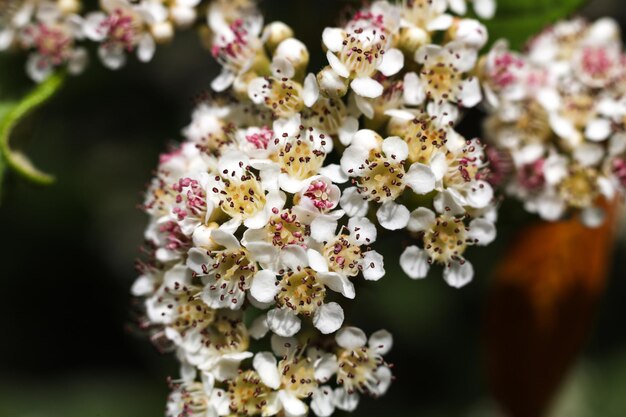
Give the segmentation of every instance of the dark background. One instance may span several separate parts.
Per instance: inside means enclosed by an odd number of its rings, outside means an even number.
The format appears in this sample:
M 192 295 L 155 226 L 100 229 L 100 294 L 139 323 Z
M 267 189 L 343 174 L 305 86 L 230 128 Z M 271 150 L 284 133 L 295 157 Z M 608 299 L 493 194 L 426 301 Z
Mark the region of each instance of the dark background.
M 133 261 L 138 255 L 147 218 L 135 208 L 157 162 L 158 155 L 189 121 L 195 95 L 206 89 L 218 70 L 192 30 L 179 34 L 173 43 L 160 48 L 149 66 L 132 59 L 124 70 L 113 72 L 103 69 L 94 56 L 86 74 L 69 80 L 61 93 L 19 129 L 16 136 L 39 167 L 58 176 L 56 185 L 40 189 L 12 176 L 4 183 L 0 218 L 0 417 L 162 416 L 167 392 L 166 377 L 177 372 L 173 358 L 156 353 L 148 341 L 131 330 L 129 288 L 135 276 Z M 522 226 L 518 208 L 511 204 L 504 206 L 499 227 L 500 237 L 491 247 L 469 253 L 477 271 L 474 282 L 460 291 L 447 287 L 437 270 L 426 280 L 413 282 L 387 262 L 388 275 L 380 283 L 363 285 L 349 309 L 358 311 L 356 323 L 371 331 L 385 326 L 394 334 L 396 344 L 389 358 L 396 366 L 397 381 L 383 399 L 363 401 L 356 414 L 362 416 L 399 415 L 497 417 L 486 386 L 481 347 L 481 325 L 490 271 L 510 236 L 508 230 Z M 551 415 L 562 417 L 623 417 L 626 411 L 626 333 L 622 319 L 626 317 L 625 242 L 620 239 L 612 276 L 600 309 L 598 321 L 582 357 L 568 377 Z M 313 70 L 322 66 L 320 40 L 322 27 L 334 24 L 345 3 L 331 0 L 267 0 L 262 4 L 268 20 L 282 20 L 292 25 L 298 38 L 310 47 Z M 0 76 L 11 91 L 29 85 L 23 74 L 23 57 L 3 57 L 0 63 Z M 626 17 L 620 0 L 593 1 L 584 11 L 589 17 L 612 15 L 625 27 Z M 478 126 L 475 114 L 464 128 Z

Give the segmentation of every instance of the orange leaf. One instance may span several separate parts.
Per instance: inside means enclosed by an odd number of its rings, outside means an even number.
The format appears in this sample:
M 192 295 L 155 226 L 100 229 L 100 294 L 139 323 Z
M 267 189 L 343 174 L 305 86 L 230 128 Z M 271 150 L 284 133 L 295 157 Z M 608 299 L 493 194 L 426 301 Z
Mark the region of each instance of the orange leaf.
M 612 255 L 616 215 L 618 203 L 604 204 L 608 214 L 605 224 L 594 230 L 582 225 L 578 218 L 555 223 L 540 222 L 526 227 L 515 236 L 496 271 L 488 299 L 485 332 L 486 353 L 490 384 L 493 394 L 508 417 L 540 417 L 544 415 L 565 374 L 582 348 L 594 320 L 596 306 L 604 288 Z

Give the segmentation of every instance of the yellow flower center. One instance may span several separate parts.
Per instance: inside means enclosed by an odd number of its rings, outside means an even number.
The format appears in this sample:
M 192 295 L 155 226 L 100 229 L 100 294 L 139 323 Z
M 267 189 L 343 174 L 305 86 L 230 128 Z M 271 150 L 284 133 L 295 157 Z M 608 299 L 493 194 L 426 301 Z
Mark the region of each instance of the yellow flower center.
M 290 271 L 284 275 L 279 283 L 280 289 L 276 297 L 276 305 L 279 307 L 286 307 L 292 310 L 298 314 L 306 315 L 307 316 L 312 315 L 323 302 L 326 294 L 326 288 L 318 279 L 315 272 L 309 268 L 304 268 L 297 271 Z

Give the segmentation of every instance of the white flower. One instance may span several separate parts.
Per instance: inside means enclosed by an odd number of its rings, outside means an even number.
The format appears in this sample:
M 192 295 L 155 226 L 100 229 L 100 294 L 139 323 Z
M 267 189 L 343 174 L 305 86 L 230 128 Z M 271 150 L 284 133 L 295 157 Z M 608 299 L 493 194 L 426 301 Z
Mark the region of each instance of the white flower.
M 342 207 L 350 215 L 358 215 L 363 216 L 367 209 L 368 200 L 381 204 L 377 212 L 377 217 L 381 225 L 390 230 L 396 230 L 405 227 L 408 221 L 409 213 L 408 209 L 402 205 L 394 202 L 404 191 L 406 187 L 410 187 L 416 194 L 427 194 L 435 188 L 435 176 L 430 167 L 418 162 L 412 164 L 407 171 L 404 167 L 404 162 L 408 156 L 409 151 L 407 143 L 398 137 L 390 137 L 383 140 L 378 134 L 370 130 L 361 130 L 355 134 L 350 146 L 345 150 L 341 160 L 341 167 L 347 175 L 356 179 L 357 183 L 355 188 L 350 187 L 344 192 L 344 196 L 358 193 L 362 198 L 348 198 L 342 199 Z
M 250 291 L 251 296 L 259 302 L 264 303 L 276 302 L 276 306 L 267 313 L 267 322 L 269 329 L 278 335 L 286 337 L 292 336 L 300 330 L 301 323 L 299 316 L 311 317 L 314 325 L 322 334 L 334 333 L 343 323 L 344 313 L 340 305 L 335 302 L 325 302 L 327 288 L 340 292 L 345 296 L 353 296 L 353 289 L 347 280 L 343 280 L 339 274 L 315 271 L 310 265 L 306 251 L 301 247 L 294 244 L 282 249 L 283 263 L 289 268 L 278 278 L 269 271 L 265 270 L 258 274 L 253 281 Z
M 326 381 L 330 376 L 336 372 L 336 359 L 334 355 L 328 354 L 316 359 L 308 356 L 295 339 L 278 337 L 274 335 L 272 339 L 272 345 L 276 354 L 282 356 L 282 360 L 278 361 L 272 352 L 260 352 L 255 355 L 253 362 L 254 368 L 265 385 L 277 391 L 278 400 L 281 408 L 289 416 L 303 416 L 307 414 L 309 408 L 303 400 L 310 397 L 314 411 L 321 411 L 321 415 L 330 415 L 334 409 L 333 396 L 328 394 L 332 390 L 328 387 L 318 385 Z
M 323 42 L 328 50 L 327 57 L 330 65 L 339 76 L 352 79 L 351 87 L 356 94 L 365 97 L 374 98 L 380 96 L 383 91 L 383 86 L 371 77 L 378 71 L 386 76 L 394 75 L 402 69 L 404 62 L 404 57 L 401 51 L 389 47 L 390 40 L 399 22 L 398 10 L 391 8 L 383 11 L 382 2 L 378 2 L 373 5 L 371 9 L 360 12 L 348 23 L 345 29 L 337 28 L 326 28 L 323 33 Z
M 460 104 L 464 107 L 473 107 L 482 99 L 478 79 L 473 77 L 465 77 L 464 74 L 472 70 L 476 63 L 477 53 L 475 49 L 467 47 L 461 41 L 452 41 L 442 47 L 434 44 L 426 45 L 415 52 L 415 59 L 418 63 L 423 65 L 420 75 L 420 87 L 425 93 L 427 97 L 437 102 L 449 101 Z
M 237 77 L 242 75 L 250 69 L 257 54 L 261 51 L 262 45 L 260 37 L 263 21 L 260 16 L 253 14 L 242 19 L 238 19 L 231 23 L 225 21 L 219 2 L 210 4 L 208 15 L 209 23 L 214 32 L 212 55 L 222 66 L 222 70 L 219 76 L 212 81 L 211 88 L 216 91 L 221 92 L 231 86 Z
M 337 359 L 338 363 L 337 382 L 340 387 L 335 390 L 335 405 L 340 409 L 347 411 L 353 411 L 357 406 L 359 399 L 359 394 L 366 394 L 376 397 L 384 394 L 389 387 L 392 379 L 391 370 L 382 357 L 391 349 L 393 343 L 391 334 L 383 329 L 372 334 L 368 340 L 364 332 L 356 327 L 345 327 L 336 333 L 336 342 L 341 348 Z
M 194 415 L 200 417 L 214 417 L 220 415 L 226 415 L 228 412 L 228 402 L 224 390 L 214 387 L 214 380 L 210 374 L 202 373 L 202 381 L 184 381 L 173 384 L 173 389 L 168 398 L 166 406 L 166 417 L 178 417 L 187 413 L 192 409 Z
M 355 276 L 362 272 L 364 278 L 368 280 L 377 280 L 383 277 L 385 273 L 382 256 L 374 250 L 363 248 L 373 244 L 376 240 L 377 231 L 375 225 L 366 218 L 352 217 L 348 222 L 347 227 L 342 227 L 336 235 L 337 220 L 317 217 L 311 225 L 311 236 L 324 245 L 316 249 L 309 249 L 308 254 L 310 264 L 316 271 L 336 273 L 342 276 L 345 285 L 351 285 L 347 279 Z M 349 290 L 353 294 L 354 290 Z
M 218 162 L 218 174 L 208 180 L 207 189 L 209 200 L 231 218 L 231 220 L 219 226 L 228 230 L 236 230 L 239 225 L 243 223 L 247 228 L 258 229 L 266 225 L 273 212 L 282 209 L 285 202 L 285 195 L 277 189 L 278 177 L 271 172 L 263 180 L 250 170 L 250 159 L 244 154 L 237 151 L 228 151 L 222 155 Z
M 445 214 L 437 216 L 434 212 L 423 206 L 413 211 L 408 226 L 409 231 L 423 233 L 423 250 L 417 246 L 410 246 L 405 249 L 400 258 L 400 265 L 407 275 L 414 279 L 425 278 L 433 261 L 434 262 L 444 265 L 444 279 L 450 285 L 458 288 L 470 282 L 473 276 L 473 269 L 470 263 L 462 256 L 468 245 L 487 245 L 495 239 L 496 233 L 495 226 L 488 220 L 479 218 L 473 219 L 466 227 L 462 218 L 458 218 Z
M 111 69 L 119 69 L 126 63 L 126 52 L 136 50 L 139 61 L 146 62 L 151 61 L 156 49 L 156 42 L 148 30 L 148 24 L 162 19 L 166 12 L 163 7 L 146 7 L 145 3 L 132 4 L 125 0 L 108 0 L 102 3 L 103 12 L 92 12 L 86 16 L 84 26 L 85 36 L 93 41 L 100 42 L 98 53 L 104 65 Z

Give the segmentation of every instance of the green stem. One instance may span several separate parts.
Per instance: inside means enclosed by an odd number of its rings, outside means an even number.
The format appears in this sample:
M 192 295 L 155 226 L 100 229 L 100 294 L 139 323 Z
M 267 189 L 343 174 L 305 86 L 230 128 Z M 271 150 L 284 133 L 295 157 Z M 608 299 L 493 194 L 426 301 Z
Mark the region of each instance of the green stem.
M 44 185 L 50 184 L 54 181 L 54 177 L 41 171 L 35 167 L 25 154 L 19 151 L 12 150 L 9 142 L 11 134 L 16 125 L 26 116 L 54 95 L 62 85 L 66 75 L 64 71 L 60 71 L 50 76 L 43 82 L 38 85 L 27 95 L 8 110 L 4 116 L 0 120 L 0 171 L 4 171 L 5 165 L 13 170 L 25 178 L 37 184 Z M 0 173 L 0 182 L 4 174 Z

